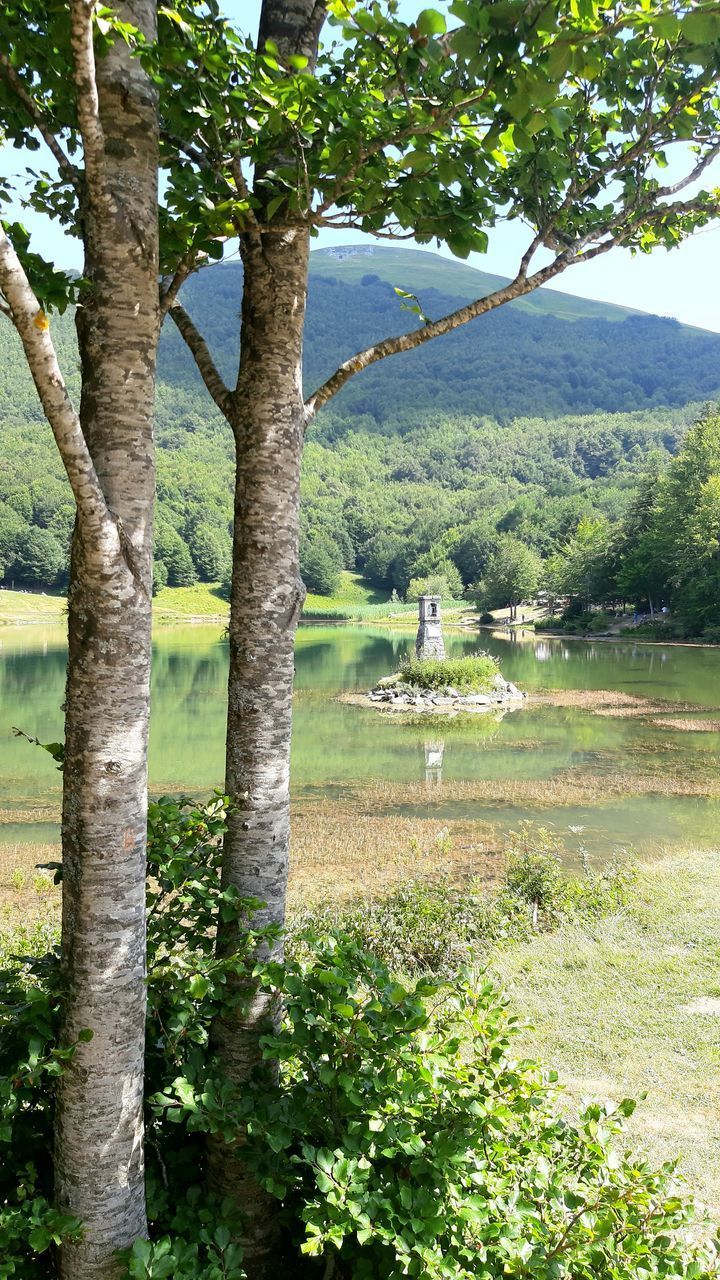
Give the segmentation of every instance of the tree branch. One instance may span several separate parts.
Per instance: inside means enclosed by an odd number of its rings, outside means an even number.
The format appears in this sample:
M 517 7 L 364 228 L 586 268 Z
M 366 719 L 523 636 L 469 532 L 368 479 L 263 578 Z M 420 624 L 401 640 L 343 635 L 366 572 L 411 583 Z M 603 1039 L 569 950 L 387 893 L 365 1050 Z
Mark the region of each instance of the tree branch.
M 107 523 L 110 513 L 83 433 L 78 415 L 70 399 L 57 359 L 47 319 L 30 285 L 24 270 L 7 235 L 0 223 L 0 286 L 11 320 L 19 335 L 42 406 L 51 428 L 72 489 L 78 512 L 86 527 L 92 531 Z
M 74 188 L 80 196 L 82 189 L 82 181 L 81 176 L 60 145 L 45 116 L 27 89 L 11 63 L 6 53 L 0 50 L 0 73 L 34 124 L 54 158 L 61 174 Z
M 175 299 L 169 307 L 168 312 L 192 354 L 198 369 L 209 393 L 225 418 L 229 421 L 232 401 L 231 393 L 218 371 L 205 341 L 184 307 Z
M 73 77 L 76 87 L 76 104 L 79 126 L 83 144 L 83 152 L 89 199 L 94 202 L 104 203 L 107 198 L 104 133 L 101 122 L 96 74 L 93 38 L 93 14 L 95 6 L 94 0 L 70 0 L 71 34 L 71 45 L 73 57 Z
M 471 320 L 489 312 L 506 303 L 532 292 L 565 269 L 573 259 L 577 251 L 574 247 L 558 255 L 551 264 L 529 277 L 524 272 L 522 267 L 514 279 L 506 286 L 410 333 L 396 336 L 377 343 L 356 354 L 342 364 L 331 377 L 314 392 L 305 403 L 306 421 L 310 421 L 317 411 L 355 375 L 374 363 L 389 356 L 413 349 L 435 338 L 450 332 Z

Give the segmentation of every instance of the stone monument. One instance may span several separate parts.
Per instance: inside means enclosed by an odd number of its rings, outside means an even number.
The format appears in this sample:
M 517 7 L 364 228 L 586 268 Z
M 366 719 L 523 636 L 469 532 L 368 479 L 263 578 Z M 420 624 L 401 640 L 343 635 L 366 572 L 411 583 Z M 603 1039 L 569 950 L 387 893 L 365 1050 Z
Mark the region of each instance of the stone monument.
M 422 595 L 419 599 L 419 624 L 416 641 L 416 654 L 419 659 L 445 659 L 445 651 L 441 625 L 440 610 L 440 596 Z

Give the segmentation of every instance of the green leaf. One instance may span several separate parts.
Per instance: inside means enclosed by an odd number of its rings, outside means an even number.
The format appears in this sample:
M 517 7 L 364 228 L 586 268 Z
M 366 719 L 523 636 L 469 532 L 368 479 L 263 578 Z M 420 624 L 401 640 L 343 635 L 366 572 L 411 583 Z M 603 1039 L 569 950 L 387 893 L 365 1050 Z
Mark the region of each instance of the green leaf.
M 440 35 L 445 34 L 447 30 L 447 25 L 444 15 L 439 11 L 432 9 L 424 9 L 418 16 L 416 23 L 418 29 L 421 35 L 428 37 L 434 37 Z

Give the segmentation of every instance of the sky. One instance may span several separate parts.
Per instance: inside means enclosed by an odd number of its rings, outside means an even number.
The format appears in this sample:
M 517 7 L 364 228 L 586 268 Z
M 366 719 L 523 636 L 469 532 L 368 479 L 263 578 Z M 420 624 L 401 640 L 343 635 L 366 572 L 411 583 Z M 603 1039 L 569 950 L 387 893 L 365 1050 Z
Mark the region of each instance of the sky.
M 570 268 L 551 287 L 567 292 L 676 318 L 686 323 L 720 332 L 720 222 L 700 231 L 675 250 L 656 249 L 651 255 L 633 255 L 619 248 L 592 262 Z M 502 225 L 492 231 L 487 254 L 472 254 L 467 262 L 480 269 L 511 277 L 528 242 L 527 231 L 518 223 Z M 64 267 L 80 267 L 79 246 L 41 217 L 24 211 L 22 218 L 37 240 L 37 249 Z M 262 0 L 225 0 L 225 14 L 243 31 L 255 32 Z M 323 230 L 313 246 L 317 248 L 350 243 L 377 243 L 361 232 Z M 22 172 L 24 156 L 8 147 L 0 152 L 0 176 Z M 401 0 L 401 12 L 407 19 L 423 7 L 422 0 Z M 423 248 L 452 258 L 448 249 L 404 243 L 409 247 Z M 33 167 L 40 167 L 39 153 L 32 155 Z M 436 7 L 443 7 L 443 0 L 435 0 Z M 715 173 L 715 181 L 720 184 L 720 172 Z

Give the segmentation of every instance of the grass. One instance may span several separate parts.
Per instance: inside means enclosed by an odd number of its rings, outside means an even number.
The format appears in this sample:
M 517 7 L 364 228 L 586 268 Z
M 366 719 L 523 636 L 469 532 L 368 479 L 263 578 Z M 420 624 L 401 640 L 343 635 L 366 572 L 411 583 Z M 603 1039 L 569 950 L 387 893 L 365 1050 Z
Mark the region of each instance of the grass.
M 359 574 L 343 570 L 337 592 L 327 597 L 308 593 L 302 616 L 308 620 L 346 621 L 382 620 L 390 616 L 417 616 L 417 604 L 390 603 L 388 593 L 377 590 Z M 153 614 L 156 621 L 167 623 L 197 618 L 226 619 L 229 613 L 229 603 L 219 594 L 219 583 L 198 583 L 189 587 L 166 587 L 153 599 Z M 0 626 L 35 622 L 61 622 L 65 619 L 66 605 L 64 596 L 0 589 Z M 447 602 L 446 609 L 468 607 L 465 603 Z
M 421 659 L 413 657 L 407 658 L 400 670 L 402 682 L 416 688 L 434 691 L 441 691 L 451 687 L 462 693 L 487 692 L 492 686 L 492 679 L 498 672 L 498 664 L 495 658 L 486 653 L 477 653 L 454 659 Z
M 197 583 L 188 587 L 167 587 L 160 591 L 153 600 L 153 613 L 156 620 L 163 621 L 173 621 L 178 619 L 197 617 L 226 618 L 229 613 L 229 604 L 219 593 L 219 583 Z
M 0 625 L 7 624 L 38 622 L 61 622 L 65 616 L 65 597 L 61 595 L 5 589 L 0 589 Z
M 682 1157 L 681 1167 L 695 1191 L 714 1213 L 720 1212 L 720 1163 L 716 1157 L 720 1143 L 720 873 L 717 853 L 687 853 L 641 868 L 628 908 L 598 922 L 566 923 L 556 931 L 495 952 L 490 966 L 508 992 L 515 1010 L 533 1025 L 523 1032 L 519 1049 L 555 1067 L 567 1089 L 567 1107 L 574 1111 L 582 1097 L 647 1096 L 634 1115 L 630 1136 L 655 1160 Z

